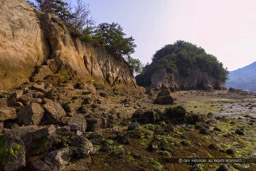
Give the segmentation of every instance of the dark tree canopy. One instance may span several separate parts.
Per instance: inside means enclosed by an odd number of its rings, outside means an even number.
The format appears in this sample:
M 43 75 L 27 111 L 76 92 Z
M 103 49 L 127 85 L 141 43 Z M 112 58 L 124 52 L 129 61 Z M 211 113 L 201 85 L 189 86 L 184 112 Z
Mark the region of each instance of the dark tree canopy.
M 178 41 L 172 45 L 167 45 L 163 48 L 157 51 L 153 57 L 151 65 L 146 65 L 141 75 L 138 76 L 140 82 L 142 80 L 144 81 L 138 84 L 143 85 L 150 85 L 150 78 L 153 73 L 158 69 L 165 68 L 168 72 L 173 73 L 180 77 L 184 77 L 185 78 L 189 76 L 192 71 L 198 70 L 198 71 L 207 73 L 210 76 L 222 82 L 226 82 L 228 73 L 227 69 L 224 69 L 222 63 L 218 61 L 216 57 L 212 55 L 206 53 L 205 50 L 190 43 L 183 41 Z

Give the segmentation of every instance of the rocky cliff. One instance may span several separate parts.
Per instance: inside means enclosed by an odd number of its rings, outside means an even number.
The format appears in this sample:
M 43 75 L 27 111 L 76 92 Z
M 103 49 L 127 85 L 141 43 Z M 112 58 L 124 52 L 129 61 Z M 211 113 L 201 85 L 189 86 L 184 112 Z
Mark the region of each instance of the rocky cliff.
M 57 82 L 75 79 L 83 82 L 95 80 L 111 85 L 111 86 L 119 84 L 134 88 L 136 87 L 136 83 L 130 68 L 123 59 L 114 57 L 107 53 L 104 48 L 91 46 L 80 41 L 77 37 L 71 36 L 70 32 L 63 22 L 52 15 L 39 12 L 32 7 L 24 0 L 11 0 L 13 1 L 0 0 L 0 80 L 1 82 L 0 89 L 5 89 L 18 87 L 25 82 L 31 81 L 37 81 L 46 79 Z
M 203 73 L 194 71 L 194 72 L 191 77 L 184 78 L 175 76 L 175 74 L 171 73 L 169 73 L 165 68 L 157 70 L 153 73 L 150 79 L 151 83 L 149 87 L 149 88 L 154 89 L 165 88 L 169 88 L 173 91 L 178 90 L 183 90 L 198 89 L 211 91 L 215 89 L 223 89 L 224 85 L 219 81 L 210 77 L 207 73 Z

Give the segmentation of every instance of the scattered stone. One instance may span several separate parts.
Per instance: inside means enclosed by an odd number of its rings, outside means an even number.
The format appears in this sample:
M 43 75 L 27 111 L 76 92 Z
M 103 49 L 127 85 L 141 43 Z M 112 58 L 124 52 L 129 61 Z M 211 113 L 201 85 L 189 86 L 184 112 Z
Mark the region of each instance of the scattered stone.
M 214 130 L 220 132 L 221 132 L 221 129 L 217 127 L 214 127 L 213 131 Z
M 52 167 L 52 168 L 43 161 L 40 159 L 36 159 L 38 160 L 31 161 L 26 168 L 26 170 L 37 171 L 58 171 L 58 168 L 56 167 Z
M 148 147 L 148 150 L 151 151 L 155 151 L 159 150 L 164 151 L 171 151 L 171 152 L 173 151 L 171 147 L 169 142 L 167 140 L 163 139 L 154 138 L 153 140 Z
M 4 122 L 0 122 L 0 135 L 4 129 Z
M 137 122 L 134 122 L 130 124 L 128 128 L 128 130 L 138 130 L 140 126 L 141 125 Z
M 234 150 L 233 149 L 230 149 L 226 150 L 226 153 L 230 155 L 233 155 L 234 154 Z
M 239 135 L 244 135 L 244 134 L 243 130 L 239 129 L 237 129 L 236 128 L 235 133 Z
M 101 148 L 100 147 L 99 151 L 104 152 L 110 152 L 111 150 L 111 148 L 109 144 L 103 144 Z
M 14 171 L 22 168 L 26 166 L 26 151 L 25 146 L 21 138 L 18 136 L 14 134 L 10 133 L 6 133 L 6 134 L 0 136 L 0 170 L 10 171 Z
M 181 141 L 181 144 L 186 147 L 190 146 L 189 145 L 189 142 L 187 141 Z
M 104 139 L 102 135 L 96 132 L 89 134 L 88 138 L 92 143 L 96 145 L 100 145 L 103 141 L 103 139 Z
M 41 106 L 41 105 L 37 103 L 33 103 L 30 105 L 26 106 L 20 110 L 17 114 L 17 117 L 20 124 L 29 125 L 31 124 L 38 125 L 41 121 L 44 115 L 44 110 Z
M 129 144 L 129 141 L 127 137 L 121 135 L 117 135 L 116 139 L 118 143 L 123 144 L 127 144 L 125 145 Z
M 196 164 L 194 164 L 192 168 L 191 167 L 190 171 L 201 171 L 200 167 Z
M 181 120 L 185 120 L 186 112 L 186 110 L 181 106 L 176 106 L 178 107 L 170 108 L 166 108 L 164 113 L 163 116 L 164 120 L 170 120 L 174 119 Z
M 87 126 L 87 130 L 85 131 L 92 131 L 93 132 L 101 128 L 102 120 L 99 118 L 86 118 Z
M 93 145 L 91 141 L 90 141 L 86 138 L 79 136 L 74 136 L 76 137 L 72 137 L 71 140 L 70 145 L 76 147 L 72 149 L 73 151 L 73 156 L 77 158 L 85 158 L 90 156 L 90 155 L 95 153 L 96 152 L 96 148 Z
M 157 110 L 151 110 L 145 111 L 141 109 L 137 109 L 139 110 L 136 110 L 132 117 L 132 120 L 135 121 L 136 121 L 142 124 L 153 123 L 153 124 L 160 120 L 160 117 L 161 111 Z
M 220 167 L 215 171 L 230 171 L 230 170 L 226 164 L 222 165 L 220 165 Z
M 204 128 L 201 128 L 199 132 L 201 134 L 205 135 L 209 135 L 210 134 L 208 130 Z
M 174 100 L 171 96 L 161 96 L 163 97 L 158 97 L 154 100 L 154 104 L 161 104 L 162 105 L 173 104 Z
M 202 114 L 190 114 L 186 116 L 186 123 L 192 124 L 196 124 L 198 122 L 205 122 L 206 120 L 206 116 Z
M 15 108 L 11 107 L 8 107 L 7 104 L 0 104 L 0 121 L 3 121 L 11 119 L 16 119 L 17 115 L 16 117 L 16 112 Z
M 84 100 L 82 104 L 92 104 L 92 99 L 88 97 L 86 98 L 84 98 Z
M 58 149 L 60 150 L 50 152 L 45 158 L 45 160 L 46 164 L 47 164 L 52 167 L 56 166 L 59 169 L 63 168 L 66 164 L 67 165 L 71 158 L 70 153 L 70 149 L 68 148 L 61 148 L 63 149 Z
M 106 98 L 107 96 L 107 94 L 103 92 L 100 92 L 99 96 L 100 95 L 102 97 Z
M 216 150 L 218 149 L 216 145 L 214 144 L 210 144 L 208 147 L 209 149 Z
M 44 107 L 46 111 L 45 115 L 48 122 L 54 124 L 56 124 L 60 122 L 60 119 L 66 115 L 66 113 L 60 104 L 56 102 L 51 102 L 53 103 L 47 103 L 42 106 Z
M 141 156 L 137 153 L 131 153 L 132 157 L 136 159 L 141 159 Z
M 32 85 L 31 89 L 34 90 L 42 92 L 44 92 L 45 88 L 45 87 L 44 83 L 40 82 L 41 83 L 36 83 Z
M 84 133 L 85 132 L 87 127 L 87 123 L 85 119 L 84 115 L 80 114 L 78 114 L 73 117 L 71 117 L 67 124 L 69 126 L 70 126 L 71 131 L 75 131 L 79 130 Z
M 210 111 L 207 115 L 208 118 L 212 118 L 213 117 L 213 113 L 211 112 Z
M 123 158 L 124 154 L 124 150 L 123 147 L 117 146 L 116 148 L 114 145 L 113 150 L 111 154 L 115 157 L 118 158 Z
M 23 90 L 17 90 L 12 94 L 10 95 L 7 101 L 8 106 L 14 106 L 17 101 L 17 99 L 19 99 L 23 94 Z
M 33 94 L 31 93 L 27 93 L 23 95 L 17 100 L 23 103 L 25 105 L 29 105 L 33 99 Z

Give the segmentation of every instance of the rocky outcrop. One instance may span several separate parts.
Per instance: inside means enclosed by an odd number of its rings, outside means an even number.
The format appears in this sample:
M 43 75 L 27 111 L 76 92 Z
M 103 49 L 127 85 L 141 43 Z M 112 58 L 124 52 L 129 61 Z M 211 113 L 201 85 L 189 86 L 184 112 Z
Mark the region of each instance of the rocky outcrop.
M 154 72 L 151 77 L 151 81 L 150 88 L 154 89 L 169 88 L 173 91 L 175 90 L 179 90 L 198 89 L 212 91 L 215 89 L 220 89 L 224 88 L 224 85 L 219 81 L 210 77 L 207 73 L 192 71 L 195 73 L 190 77 L 186 77 L 186 78 L 174 76 L 176 75 L 172 73 L 168 73 L 165 68 L 163 68 Z
M 14 0 L 12 1 L 0 0 L 0 43 L 0 79 L 3 84 L 0 85 L 0 89 L 5 89 L 15 87 L 17 87 L 23 83 L 28 81 L 33 72 L 35 67 L 41 65 L 45 59 L 45 58 L 49 56 L 49 47 L 46 42 L 43 32 L 40 26 L 40 22 L 37 16 L 35 9 L 28 4 L 23 0 Z
M 0 89 L 14 88 L 20 86 L 21 84 L 30 80 L 35 81 L 46 79 L 55 82 L 57 79 L 57 82 L 76 79 L 82 82 L 96 80 L 111 85 L 122 84 L 128 87 L 136 88 L 136 83 L 131 70 L 123 58 L 112 57 L 103 47 L 96 47 L 83 43 L 76 37 L 71 35 L 68 29 L 63 22 L 52 15 L 43 13 L 37 11 L 23 0 L 18 0 L 8 1 L 0 0 L 0 22 L 1 26 L 0 31 L 0 80 L 5 83 L 0 85 Z

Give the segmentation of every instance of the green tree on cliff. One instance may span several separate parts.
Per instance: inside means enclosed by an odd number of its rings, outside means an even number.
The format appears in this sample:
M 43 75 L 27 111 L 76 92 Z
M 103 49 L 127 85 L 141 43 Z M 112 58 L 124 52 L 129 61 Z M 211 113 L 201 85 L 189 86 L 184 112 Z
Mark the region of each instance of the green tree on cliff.
M 64 21 L 67 21 L 74 17 L 71 12 L 69 6 L 65 1 L 59 0 L 36 0 L 38 4 L 37 8 L 38 7 L 41 10 L 46 12 L 53 13 L 59 18 Z
M 123 31 L 123 29 L 119 24 L 115 23 L 110 24 L 106 23 L 101 23 L 97 28 L 97 33 L 102 35 L 105 39 L 105 46 L 107 50 L 111 53 L 116 56 L 119 56 L 126 57 L 131 54 L 134 53 L 134 49 L 136 46 L 132 37 L 125 37 L 126 34 Z
M 135 45 L 133 37 L 125 37 L 126 35 L 123 31 L 123 29 L 119 24 L 115 23 L 110 24 L 106 23 L 102 23 L 101 25 L 100 23 L 96 30 L 96 35 L 98 35 L 102 36 L 105 40 L 104 45 L 108 52 L 115 56 L 119 57 L 123 57 L 132 69 L 134 73 L 140 73 L 142 70 L 143 65 L 142 64 L 140 60 L 132 58 L 130 55 L 135 52 L 134 48 L 137 46 Z
M 75 29 L 81 33 L 84 31 L 82 30 L 88 27 L 92 27 L 95 23 L 94 21 L 90 16 L 90 11 L 88 8 L 88 4 L 84 3 L 86 2 L 82 0 L 76 0 L 76 2 L 69 0 L 70 1 L 58 0 L 36 0 L 37 4 L 36 6 L 39 10 L 44 11 L 49 13 L 53 13 L 59 18 L 63 21 L 69 24 Z

